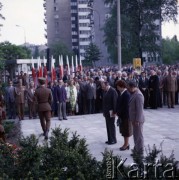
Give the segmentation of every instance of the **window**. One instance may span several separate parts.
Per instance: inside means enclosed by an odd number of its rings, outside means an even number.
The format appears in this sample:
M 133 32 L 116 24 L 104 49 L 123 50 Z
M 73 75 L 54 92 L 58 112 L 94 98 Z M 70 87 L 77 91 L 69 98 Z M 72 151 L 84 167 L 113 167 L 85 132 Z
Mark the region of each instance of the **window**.
M 56 0 L 54 0 L 54 3 L 56 3 Z
M 77 32 L 76 31 L 72 31 L 72 35 L 77 35 Z
M 79 10 L 78 8 L 79 12 L 89 12 L 91 10 L 88 8 L 79 8 Z
M 87 34 L 85 35 L 91 34 L 91 31 L 88 31 L 83 30 L 79 31 L 80 33 L 81 34 Z
M 77 6 L 77 2 L 71 2 L 71 6 Z
M 76 17 L 72 16 L 74 17 L 71 17 L 71 20 L 74 21 L 76 20 Z
M 72 42 L 78 42 L 78 39 L 72 39 Z
M 88 27 L 89 23 L 79 23 L 79 26 L 82 27 Z
M 58 27 L 59 26 L 59 22 L 55 22 L 55 26 Z
M 71 9 L 71 13 L 77 13 L 77 10 L 75 9 Z
M 54 18 L 57 19 L 59 18 L 59 15 L 54 15 Z
M 58 11 L 58 9 L 55 5 L 54 10 L 54 11 Z
M 74 24 L 71 25 L 72 28 L 76 28 L 76 25 Z
M 110 3 L 105 3 L 105 7 L 108 8 L 110 7 Z

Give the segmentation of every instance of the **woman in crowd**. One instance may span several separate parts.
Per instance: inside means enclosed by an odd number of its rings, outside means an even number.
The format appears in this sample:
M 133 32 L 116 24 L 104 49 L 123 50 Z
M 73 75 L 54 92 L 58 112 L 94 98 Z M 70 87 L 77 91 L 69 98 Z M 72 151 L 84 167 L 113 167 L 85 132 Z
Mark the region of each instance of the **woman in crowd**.
M 67 89 L 67 101 L 71 102 L 70 103 L 71 109 L 70 115 L 74 115 L 75 114 L 75 110 L 77 98 L 77 90 L 75 84 L 74 86 L 74 81 L 72 80 L 70 80 L 69 85 Z
M 130 95 L 128 91 L 127 92 L 127 87 L 125 81 L 121 80 L 120 80 L 116 82 L 117 88 L 120 92 L 120 95 L 118 96 L 117 105 L 117 113 L 118 117 L 119 129 L 121 134 L 124 138 L 124 143 L 122 147 L 120 147 L 121 152 L 122 151 L 126 150 L 130 148 L 129 143 L 129 138 L 132 134 L 132 125 L 130 121 L 129 120 L 129 112 L 128 105 L 130 97 Z

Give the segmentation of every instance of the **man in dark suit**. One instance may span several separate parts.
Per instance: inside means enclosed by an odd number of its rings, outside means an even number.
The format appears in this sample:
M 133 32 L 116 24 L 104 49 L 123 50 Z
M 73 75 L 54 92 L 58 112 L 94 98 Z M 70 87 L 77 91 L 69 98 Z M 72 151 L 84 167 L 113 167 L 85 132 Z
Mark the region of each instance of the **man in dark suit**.
M 143 72 L 141 73 L 141 77 L 140 77 L 138 86 L 144 97 L 144 108 L 147 108 L 148 106 L 148 96 L 149 98 L 148 93 L 149 95 L 148 88 L 149 81 L 148 78 L 146 76 L 146 74 L 147 73 Z
M 47 78 L 40 77 L 38 78 L 39 84 L 40 85 L 36 90 L 34 96 L 36 103 L 37 101 L 38 107 L 38 112 L 42 129 L 44 133 L 45 139 L 48 139 L 48 135 L 50 128 L 51 109 L 51 104 L 53 99 L 52 95 L 51 90 L 45 87 L 46 79 Z
M 109 82 L 102 82 L 102 89 L 104 90 L 103 101 L 103 116 L 104 116 L 106 121 L 106 125 L 107 131 L 108 141 L 106 141 L 106 145 L 107 144 L 111 145 L 117 143 L 116 136 L 115 119 L 116 110 L 117 98 L 118 96 L 116 90 L 114 88 L 110 87 Z
M 66 105 L 67 97 L 67 93 L 64 86 L 63 85 L 63 80 L 59 80 L 59 84 L 56 88 L 55 94 L 56 98 L 55 99 L 57 100 L 58 108 L 58 116 L 59 120 L 62 120 L 62 118 L 65 120 L 67 120 L 66 113 Z
M 9 81 L 9 85 L 10 86 L 6 87 L 5 92 L 5 100 L 7 104 L 8 109 L 8 113 L 9 119 L 13 119 L 11 118 L 15 119 L 16 117 L 15 101 L 15 95 L 14 97 L 15 87 L 13 86 L 13 82 L 11 81 Z
M 96 84 L 94 83 L 94 79 L 92 78 L 90 78 L 89 82 L 86 86 L 87 101 L 88 113 L 88 114 L 92 114 L 95 113 L 95 107 L 96 93 Z

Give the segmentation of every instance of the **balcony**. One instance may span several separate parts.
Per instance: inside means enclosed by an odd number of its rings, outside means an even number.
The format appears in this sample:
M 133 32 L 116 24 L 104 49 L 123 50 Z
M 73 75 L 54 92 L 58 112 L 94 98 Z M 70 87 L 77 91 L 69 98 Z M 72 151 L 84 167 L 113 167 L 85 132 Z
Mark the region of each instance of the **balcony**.
M 47 24 L 47 20 L 45 19 L 44 18 L 44 23 Z

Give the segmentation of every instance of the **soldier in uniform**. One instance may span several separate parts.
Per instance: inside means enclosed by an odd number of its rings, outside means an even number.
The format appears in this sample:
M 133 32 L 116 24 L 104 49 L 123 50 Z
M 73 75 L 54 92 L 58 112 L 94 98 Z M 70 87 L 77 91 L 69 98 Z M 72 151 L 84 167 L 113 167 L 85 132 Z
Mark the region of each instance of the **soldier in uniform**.
M 40 120 L 41 125 L 45 139 L 48 139 L 48 135 L 50 128 L 51 109 L 51 104 L 53 100 L 52 94 L 50 89 L 49 89 L 45 87 L 46 79 L 42 77 L 40 77 L 38 78 L 39 86 L 36 90 L 34 96 L 36 103 L 37 101 L 38 107 L 38 113 Z

